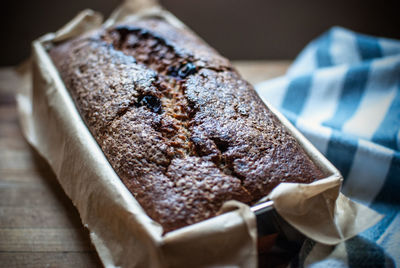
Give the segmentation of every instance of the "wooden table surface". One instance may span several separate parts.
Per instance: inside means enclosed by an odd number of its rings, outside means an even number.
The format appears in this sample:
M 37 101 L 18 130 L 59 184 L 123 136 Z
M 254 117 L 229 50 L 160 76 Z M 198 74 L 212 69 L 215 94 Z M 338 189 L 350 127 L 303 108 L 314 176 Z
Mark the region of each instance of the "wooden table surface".
M 11 68 L 0 68 L 0 75 L 0 267 L 101 267 L 100 261 L 89 239 L 88 232 L 82 225 L 77 211 L 63 191 L 50 167 L 29 145 L 25 140 L 19 126 L 14 95 L 17 90 L 14 85 L 15 77 Z M 256 83 L 283 74 L 289 65 L 288 61 L 241 61 L 234 64 L 246 79 L 252 83 Z

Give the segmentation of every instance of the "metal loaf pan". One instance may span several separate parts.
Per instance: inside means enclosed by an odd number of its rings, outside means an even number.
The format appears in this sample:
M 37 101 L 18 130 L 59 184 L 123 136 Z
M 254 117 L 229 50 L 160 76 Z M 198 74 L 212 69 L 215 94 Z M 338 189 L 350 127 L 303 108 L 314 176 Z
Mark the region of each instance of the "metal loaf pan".
M 90 231 L 91 238 L 105 266 L 110 267 L 122 266 L 127 267 L 162 267 L 167 264 L 173 267 L 187 267 L 193 264 L 202 265 L 238 265 L 251 266 L 255 265 L 253 227 L 248 225 L 238 211 L 230 211 L 204 221 L 164 234 L 159 225 L 149 218 L 115 173 L 81 118 L 46 50 L 57 37 L 57 42 L 62 41 L 60 37 L 70 38 L 82 32 L 82 28 L 89 31 L 98 20 L 92 11 L 84 11 L 57 35 L 49 33 L 33 43 L 32 71 L 33 75 L 33 92 L 29 92 L 18 100 L 20 106 L 31 101 L 31 107 L 20 108 L 20 113 L 26 116 L 23 130 L 28 140 L 50 164 L 64 190 L 78 209 L 83 223 Z M 285 239 L 297 241 L 297 233 L 276 213 L 271 200 L 252 206 L 251 211 L 256 215 L 258 236 L 262 237 L 277 233 Z M 310 157 L 328 177 L 340 177 L 339 173 L 280 113 L 269 107 L 276 116 L 287 128 L 298 141 Z M 164 10 L 157 8 L 133 17 L 154 16 L 164 19 L 182 28 L 182 23 L 172 15 Z

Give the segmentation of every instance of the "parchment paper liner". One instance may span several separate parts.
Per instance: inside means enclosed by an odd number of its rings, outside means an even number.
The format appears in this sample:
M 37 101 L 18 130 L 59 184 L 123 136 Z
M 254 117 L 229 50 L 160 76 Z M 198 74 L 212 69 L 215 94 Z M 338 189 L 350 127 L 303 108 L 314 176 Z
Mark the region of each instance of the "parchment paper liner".
M 59 42 L 100 26 L 102 20 L 99 14 L 90 10 L 85 10 L 63 28 L 54 34 L 48 34 L 33 42 L 32 61 L 32 83 L 31 87 L 25 85 L 26 91 L 17 95 L 19 114 L 23 132 L 28 140 L 50 164 L 64 190 L 78 209 L 83 223 L 89 230 L 92 241 L 105 267 L 183 267 L 212 266 L 253 267 L 257 266 L 256 231 L 255 218 L 247 205 L 234 201 L 227 202 L 221 210 L 225 213 L 202 222 L 173 231 L 162 236 L 162 227 L 149 218 L 115 173 L 96 142 L 84 124 L 45 49 L 54 41 Z M 325 244 L 333 245 L 351 237 L 373 225 L 381 219 L 380 215 L 364 206 L 351 201 L 339 193 L 342 177 L 336 169 L 278 112 L 270 106 L 269 107 L 297 139 L 316 164 L 327 174 L 327 178 L 311 184 L 282 183 L 265 198 L 273 200 L 276 209 L 280 215 L 306 236 Z M 163 18 L 179 27 L 185 27 L 180 21 L 154 3 L 136 0 L 127 2 L 117 9 L 104 24 L 109 26 L 130 16 L 129 20 L 144 16 L 155 16 Z

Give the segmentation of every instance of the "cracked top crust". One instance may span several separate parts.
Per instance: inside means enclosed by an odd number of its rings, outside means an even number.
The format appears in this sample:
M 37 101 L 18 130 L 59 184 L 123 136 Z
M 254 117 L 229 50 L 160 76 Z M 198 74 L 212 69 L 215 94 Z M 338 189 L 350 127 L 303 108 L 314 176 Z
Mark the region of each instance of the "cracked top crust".
M 204 220 L 217 214 L 223 202 L 233 199 L 252 204 L 267 194 L 281 182 L 302 182 L 307 183 L 323 178 L 323 174 L 309 158 L 297 142 L 261 101 L 250 84 L 243 80 L 230 63 L 188 30 L 178 29 L 161 20 L 155 19 L 144 19 L 100 30 L 56 46 L 49 52 L 83 119 L 116 172 L 150 217 L 161 224 L 166 232 Z

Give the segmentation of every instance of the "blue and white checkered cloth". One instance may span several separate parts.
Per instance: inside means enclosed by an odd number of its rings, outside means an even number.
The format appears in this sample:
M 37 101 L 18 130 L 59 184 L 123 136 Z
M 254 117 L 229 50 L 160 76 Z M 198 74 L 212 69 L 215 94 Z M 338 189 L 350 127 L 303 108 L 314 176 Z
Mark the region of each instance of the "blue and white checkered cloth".
M 281 111 L 341 172 L 344 177 L 342 193 L 372 208 L 385 215 L 384 219 L 375 226 L 333 249 L 307 240 L 297 260 L 293 261 L 292 266 L 343 267 L 400 267 L 400 41 L 363 35 L 339 27 L 335 27 L 313 41 L 302 51 L 285 76 L 264 82 L 256 86 L 259 95 Z

